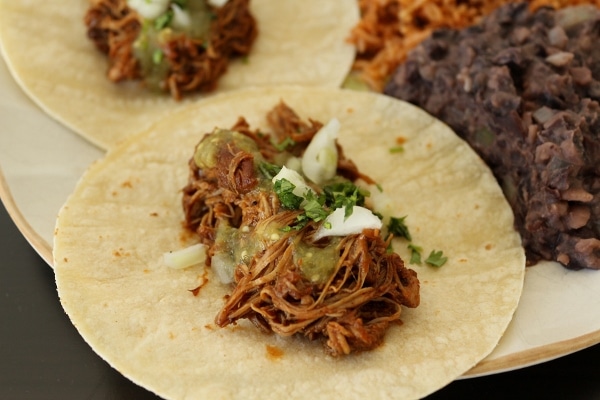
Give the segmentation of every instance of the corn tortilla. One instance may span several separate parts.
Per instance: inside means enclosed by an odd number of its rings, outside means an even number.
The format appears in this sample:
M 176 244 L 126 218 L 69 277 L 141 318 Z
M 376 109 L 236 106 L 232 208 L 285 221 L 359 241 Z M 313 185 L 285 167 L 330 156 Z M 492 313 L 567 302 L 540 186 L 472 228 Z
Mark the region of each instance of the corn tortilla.
M 513 316 L 523 286 L 525 258 L 510 208 L 489 169 L 447 126 L 412 105 L 379 94 L 322 88 L 279 87 L 249 89 L 215 96 L 161 121 L 148 131 L 130 138 L 90 167 L 58 215 L 54 245 L 54 262 L 57 286 L 62 305 L 86 342 L 125 377 L 167 399 L 214 398 L 230 399 L 421 398 L 441 388 L 471 368 L 493 350 Z M 221 329 L 213 321 L 228 291 L 204 265 L 176 271 L 163 265 L 162 254 L 194 243 L 194 238 L 182 229 L 181 189 L 187 181 L 188 161 L 202 135 L 216 127 L 231 127 L 241 115 L 254 127 L 266 127 L 265 114 L 282 99 L 302 117 L 326 121 L 335 116 L 341 123 L 339 141 L 348 157 L 383 187 L 384 192 L 393 200 L 393 215 L 405 216 L 415 244 L 427 251 L 442 250 L 449 260 L 441 268 L 410 264 L 406 240 L 395 239 L 394 247 L 420 276 L 422 301 L 418 308 L 403 310 L 402 325 L 392 326 L 379 349 L 339 358 L 327 357 L 320 343 L 296 337 L 286 338 L 263 334 L 249 323 Z M 388 151 L 400 136 L 404 142 L 402 154 Z M 196 297 L 188 292 L 206 281 Z
M 23 90 L 48 114 L 103 149 L 111 147 L 132 133 L 144 130 L 167 115 L 211 94 L 197 94 L 179 102 L 174 100 L 167 94 L 151 93 L 133 82 L 116 85 L 106 78 L 107 60 L 87 38 L 83 18 L 88 6 L 88 0 L 60 0 L 37 1 L 25 0 L 0 0 L 0 45 L 10 71 Z M 345 41 L 351 28 L 360 19 L 356 0 L 305 0 L 301 2 L 293 0 L 251 0 L 251 10 L 257 21 L 259 34 L 247 59 L 231 61 L 227 72 L 218 83 L 218 91 L 226 91 L 242 87 L 287 84 L 336 87 L 340 86 L 351 67 L 355 53 L 354 47 Z

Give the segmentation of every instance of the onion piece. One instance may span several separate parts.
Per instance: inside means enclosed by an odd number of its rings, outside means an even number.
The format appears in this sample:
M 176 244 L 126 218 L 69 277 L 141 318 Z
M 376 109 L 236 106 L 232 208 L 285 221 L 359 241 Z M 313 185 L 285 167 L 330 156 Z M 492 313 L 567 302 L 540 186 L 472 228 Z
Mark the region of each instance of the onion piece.
M 183 30 L 191 28 L 191 18 L 188 12 L 182 9 L 176 4 L 172 4 L 170 8 L 172 9 L 173 13 L 173 18 L 172 23 L 173 27 Z
M 229 254 L 223 253 L 218 253 L 213 255 L 211 259 L 211 268 L 215 273 L 220 282 L 224 284 L 228 284 L 233 282 L 234 278 L 234 274 L 235 266 L 233 260 Z
M 289 169 L 299 172 L 303 171 L 302 170 L 301 158 L 296 157 L 292 156 L 286 161 L 285 166 Z
M 310 185 L 309 187 L 303 177 L 296 171 L 285 166 L 283 166 L 279 173 L 272 178 L 272 182 L 274 183 L 280 180 L 285 179 L 292 183 L 295 187 L 292 193 L 297 196 L 305 198 L 307 190 L 308 191 L 314 192 Z
M 331 236 L 344 236 L 361 233 L 365 229 L 381 229 L 382 225 L 382 221 L 370 210 L 364 207 L 358 206 L 353 206 L 352 214 L 345 218 L 345 208 L 338 208 L 326 218 L 324 222 L 317 231 L 314 236 L 314 240 L 318 240 L 324 237 Z
M 182 249 L 168 252 L 163 254 L 164 264 L 171 268 L 178 269 L 182 269 L 202 263 L 206 260 L 206 245 L 199 243 Z
M 307 147 L 302 158 L 302 171 L 306 177 L 315 183 L 320 184 L 334 177 L 337 171 L 338 153 L 336 145 L 336 140 L 340 127 L 340 122 L 334 117 L 316 133 Z
M 145 19 L 152 20 L 158 17 L 167 10 L 169 6 L 170 0 L 128 0 L 127 3 L 132 8 Z
M 211 6 L 219 8 L 220 7 L 224 6 L 227 2 L 229 0 L 208 0 L 208 2 Z

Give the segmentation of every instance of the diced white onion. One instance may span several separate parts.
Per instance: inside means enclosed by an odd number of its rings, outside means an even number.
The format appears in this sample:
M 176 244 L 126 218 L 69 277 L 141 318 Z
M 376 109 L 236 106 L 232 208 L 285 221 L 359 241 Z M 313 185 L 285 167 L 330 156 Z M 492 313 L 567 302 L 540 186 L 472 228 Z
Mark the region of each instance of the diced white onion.
M 128 0 L 127 2 L 130 7 L 136 10 L 136 12 L 146 19 L 152 20 L 158 17 L 167 10 L 170 0 Z
M 293 193 L 297 196 L 301 197 L 305 197 L 307 190 L 314 191 L 306 183 L 303 177 L 296 171 L 283 166 L 279 173 L 272 178 L 272 182 L 274 183 L 280 180 L 285 179 L 292 183 L 295 187 Z
M 351 215 L 345 218 L 345 208 L 337 208 L 333 213 L 328 216 L 323 224 L 319 228 L 315 234 L 314 239 L 318 240 L 324 237 L 331 236 L 343 236 L 361 233 L 363 229 L 381 229 L 382 225 L 382 221 L 370 210 L 364 207 L 358 206 L 354 206 Z
M 302 162 L 302 171 L 307 178 L 316 183 L 320 184 L 334 177 L 337 169 L 338 154 L 335 141 L 337 137 L 340 127 L 340 122 L 334 117 L 316 133 L 307 147 L 303 155 Z
M 172 24 L 174 28 L 180 29 L 184 30 L 190 28 L 191 24 L 191 18 L 188 12 L 181 9 L 177 4 L 171 4 L 171 8 L 173 12 L 173 17 Z
M 299 172 L 303 171 L 302 170 L 301 158 L 295 157 L 291 157 L 286 161 L 285 166 L 289 169 Z
M 233 282 L 233 277 L 235 266 L 233 261 L 229 254 L 222 253 L 218 253 L 213 255 L 211 259 L 211 268 L 215 273 L 220 282 L 224 284 L 228 284 Z
M 228 0 L 208 0 L 208 3 L 213 6 L 216 7 L 221 7 L 226 4 Z
M 177 269 L 182 269 L 202 263 L 206 260 L 206 245 L 200 243 L 175 251 L 168 252 L 163 254 L 164 263 L 169 267 Z

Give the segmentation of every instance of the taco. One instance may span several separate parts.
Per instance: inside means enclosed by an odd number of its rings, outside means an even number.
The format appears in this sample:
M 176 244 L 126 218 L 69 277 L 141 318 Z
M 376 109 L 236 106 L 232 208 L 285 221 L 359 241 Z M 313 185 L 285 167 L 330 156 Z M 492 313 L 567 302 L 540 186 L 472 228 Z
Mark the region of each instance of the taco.
M 248 55 L 258 32 L 255 19 L 249 8 L 250 0 L 228 0 L 223 3 L 205 0 L 156 0 L 152 1 L 102 0 L 92 0 L 84 18 L 88 38 L 93 41 L 98 50 L 106 54 L 109 61 L 107 76 L 111 81 L 140 80 L 148 90 L 167 91 L 177 100 L 188 93 L 213 91 L 219 79 L 226 71 L 230 60 Z
M 309 86 L 339 86 L 350 69 L 355 53 L 354 47 L 346 41 L 347 34 L 359 18 L 358 6 L 354 0 L 319 1 L 313 0 L 298 2 L 291 0 L 276 1 L 252 0 L 248 9 L 256 25 L 256 36 L 247 55 L 230 60 L 212 92 L 201 92 L 178 101 L 172 98 L 168 93 L 158 94 L 148 90 L 136 81 L 127 81 L 115 84 L 107 76 L 107 58 L 87 36 L 87 28 L 84 18 L 90 6 L 90 0 L 67 1 L 55 0 L 36 3 L 21 1 L 0 0 L 0 46 L 10 71 L 23 90 L 48 114 L 102 148 L 109 148 L 132 133 L 146 129 L 166 115 L 185 107 L 189 103 L 217 92 L 244 87 L 283 84 L 297 84 Z
M 250 89 L 218 95 L 191 106 L 109 151 L 104 159 L 92 165 L 62 209 L 57 220 L 54 248 L 56 281 L 62 305 L 82 336 L 98 354 L 131 380 L 163 397 L 260 398 L 328 398 L 339 396 L 350 398 L 420 398 L 437 390 L 473 367 L 495 347 L 515 311 L 523 284 L 525 259 L 518 234 L 514 230 L 512 213 L 489 169 L 449 128 L 414 106 L 382 95 L 338 89 L 283 87 Z M 222 328 L 216 319 L 232 289 L 218 278 L 214 266 L 197 265 L 178 270 L 165 265 L 163 255 L 198 244 L 199 238 L 187 228 L 182 201 L 191 171 L 187 163 L 204 134 L 236 125 L 239 116 L 257 132 L 270 132 L 266 114 L 282 100 L 304 121 L 340 121 L 337 141 L 345 156 L 383 189 L 371 193 L 376 208 L 384 204 L 387 214 L 403 216 L 411 237 L 395 237 L 390 245 L 418 276 L 420 302 L 416 308 L 402 307 L 400 324 L 390 324 L 379 347 L 334 358 L 323 351 L 322 344 L 300 335 L 267 335 L 244 318 Z M 447 260 L 440 268 L 411 260 L 411 249 L 442 250 Z M 237 132 L 247 125 L 237 125 Z

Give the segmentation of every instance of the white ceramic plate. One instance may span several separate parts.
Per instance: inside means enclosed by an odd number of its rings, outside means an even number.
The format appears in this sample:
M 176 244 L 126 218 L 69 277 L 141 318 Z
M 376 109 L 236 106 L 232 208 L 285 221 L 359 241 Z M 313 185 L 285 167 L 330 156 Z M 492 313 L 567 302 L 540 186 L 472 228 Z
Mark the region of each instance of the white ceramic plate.
M 52 243 L 55 219 L 60 208 L 89 164 L 103 155 L 103 152 L 43 113 L 18 87 L 12 79 L 3 60 L 0 60 L 0 169 L 0 197 L 19 229 L 39 254 L 52 266 Z M 570 271 L 554 263 L 547 263 L 528 268 L 522 298 L 512 323 L 496 349 L 478 365 L 464 376 L 473 377 L 515 369 L 542 362 L 568 354 L 600 342 L 600 271 Z
M 102 151 L 42 112 L 20 89 L 12 78 L 2 57 L 0 57 L 0 132 L 0 170 L 4 178 L 0 177 L 0 197 L 16 224 L 27 239 L 49 265 L 52 260 L 51 248 L 55 219 L 58 211 L 74 187 L 80 176 L 90 163 L 102 155 Z

